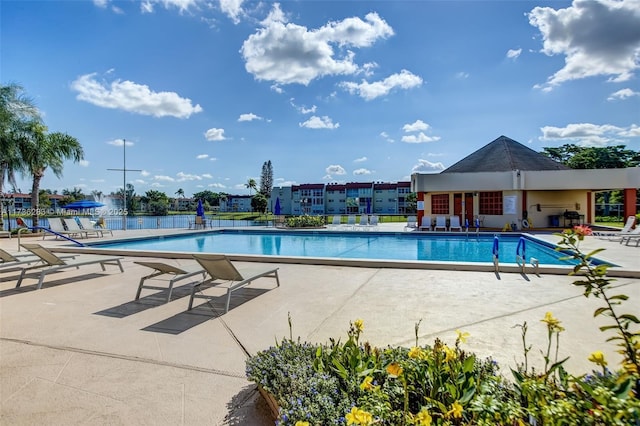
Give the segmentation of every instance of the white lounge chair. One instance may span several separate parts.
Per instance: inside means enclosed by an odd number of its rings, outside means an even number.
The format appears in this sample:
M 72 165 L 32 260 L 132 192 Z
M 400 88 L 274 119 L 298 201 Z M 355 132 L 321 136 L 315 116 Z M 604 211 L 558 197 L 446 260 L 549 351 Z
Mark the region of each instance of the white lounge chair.
M 406 224 L 404 229 L 406 230 L 408 229 L 413 231 L 414 230 L 418 229 L 418 224 L 417 217 L 415 216 L 408 216 L 407 220 L 407 224 Z
M 629 216 L 626 221 L 622 229 L 618 230 L 600 231 L 593 231 L 592 234 L 594 236 L 601 239 L 611 239 L 616 240 L 632 231 L 633 227 L 636 223 L 636 216 Z
M 82 237 L 87 238 L 91 235 L 97 237 L 102 236 L 101 232 L 97 230 L 86 230 L 80 227 L 77 221 L 73 218 L 64 218 L 63 220 L 66 227 L 69 232 L 75 232 Z
M 159 290 L 166 290 L 162 287 L 149 285 L 144 285 L 146 280 L 161 280 L 160 276 L 165 275 L 174 276 L 169 281 L 167 298 L 166 303 L 170 302 L 174 284 L 179 281 L 201 274 L 203 282 L 206 277 L 206 271 L 199 264 L 185 267 L 177 267 L 161 262 L 135 261 L 134 263 L 153 269 L 155 272 L 141 278 L 139 284 L 136 294 L 135 300 L 139 300 L 142 289 L 145 288 Z
M 364 214 L 360 216 L 360 220 L 356 228 L 356 229 L 361 230 L 368 228 L 369 224 L 368 215 Z
M 78 232 L 66 230 L 64 226 L 61 218 L 53 217 L 47 218 L 49 225 L 49 230 L 54 234 L 56 239 L 60 236 L 65 236 L 72 237 L 80 235 Z M 43 236 L 43 240 L 47 235 L 46 231 Z
M 373 228 L 377 228 L 379 223 L 379 217 L 376 215 L 371 215 L 369 219 L 369 227 Z
M 347 222 L 345 226 L 343 226 L 347 229 L 351 230 L 355 230 L 356 224 L 356 216 L 354 215 L 349 215 L 347 218 Z
M 112 230 L 95 225 L 86 217 L 80 217 L 79 220 L 81 229 L 85 231 L 96 232 L 102 237 L 107 233 L 113 236 Z
M 434 227 L 434 231 L 438 231 L 440 229 L 447 231 L 446 218 L 445 216 L 436 216 L 436 222 Z
M 423 216 L 421 222 L 421 224 L 419 230 L 422 231 L 426 230 L 427 231 L 431 231 L 432 225 L 432 223 L 431 216 Z
M 37 289 L 41 289 L 45 276 L 50 273 L 56 272 L 60 270 L 72 268 L 77 268 L 81 266 L 93 264 L 99 264 L 104 272 L 106 270 L 105 265 L 114 265 L 118 266 L 121 272 L 124 272 L 121 262 L 122 257 L 95 255 L 79 255 L 70 260 L 66 260 L 58 256 L 46 248 L 38 244 L 22 244 L 22 246 L 37 256 L 42 259 L 42 263 L 23 267 L 15 288 L 20 287 L 26 273 L 33 269 L 44 268 L 39 273 Z
M 636 228 L 621 236 L 620 239 L 620 243 L 621 245 L 624 241 L 626 245 L 630 245 L 631 240 L 636 242 L 636 248 L 640 243 L 640 226 L 639 224 Z
M 453 231 L 454 229 L 458 229 L 461 233 L 462 231 L 462 227 L 460 221 L 460 217 L 456 215 L 452 215 L 451 217 L 450 215 L 450 220 L 449 231 Z
M 329 225 L 329 229 L 336 229 L 340 228 L 342 220 L 342 216 L 340 215 L 334 215 L 332 218 L 332 222 L 330 226 Z
M 232 292 L 248 285 L 253 281 L 262 277 L 268 277 L 275 278 L 278 286 L 280 286 L 278 274 L 278 268 L 267 267 L 247 268 L 238 269 L 231 263 L 227 257 L 223 255 L 207 254 L 194 254 L 193 256 L 212 278 L 197 284 L 192 288 L 188 309 L 191 310 L 193 306 L 193 302 L 195 298 L 213 299 L 213 297 L 202 294 L 196 294 L 206 288 L 220 285 L 222 281 L 228 283 L 225 310 L 226 314 L 229 309 L 230 301 Z

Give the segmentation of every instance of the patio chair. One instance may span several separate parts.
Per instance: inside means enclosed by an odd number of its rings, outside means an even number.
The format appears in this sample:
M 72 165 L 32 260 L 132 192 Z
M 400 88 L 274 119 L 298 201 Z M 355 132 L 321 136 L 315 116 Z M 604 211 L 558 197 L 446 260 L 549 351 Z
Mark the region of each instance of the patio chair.
M 81 234 L 76 231 L 71 231 L 66 229 L 61 218 L 53 217 L 47 218 L 49 225 L 49 230 L 55 235 L 56 240 L 60 236 L 64 236 L 73 237 Z M 44 233 L 43 240 L 47 235 L 47 233 Z
M 134 263 L 153 269 L 155 272 L 145 276 L 140 279 L 139 285 L 136 293 L 135 300 L 139 300 L 142 289 L 145 288 L 159 290 L 165 290 L 164 287 L 149 285 L 144 285 L 146 280 L 162 280 L 159 276 L 166 275 L 173 276 L 173 278 L 169 279 L 168 292 L 166 302 L 170 302 L 174 284 L 179 281 L 201 274 L 203 282 L 206 277 L 206 272 L 200 265 L 196 265 L 184 267 L 177 267 L 161 262 L 135 261 Z
M 636 242 L 636 246 L 637 248 L 640 243 L 640 226 L 637 226 L 636 228 L 630 231 L 624 235 L 620 236 L 620 244 L 621 244 L 626 241 L 625 245 L 629 245 L 632 240 Z
M 369 219 L 369 227 L 373 228 L 377 228 L 379 223 L 379 217 L 376 215 L 371 215 Z
M 33 269 L 44 268 L 39 273 L 37 288 L 41 290 L 45 276 L 51 273 L 66 269 L 95 264 L 99 264 L 104 272 L 106 270 L 105 265 L 114 265 L 119 267 L 120 272 L 124 272 L 121 262 L 122 257 L 95 255 L 78 255 L 72 259 L 66 260 L 58 256 L 46 248 L 38 244 L 22 244 L 23 247 L 41 259 L 42 263 L 23 267 L 15 288 L 20 287 L 26 273 Z
M 90 235 L 98 237 L 101 236 L 101 232 L 97 230 L 86 230 L 80 227 L 77 221 L 73 218 L 64 218 L 63 220 L 66 227 L 68 231 L 78 233 L 81 237 L 88 238 Z
M 356 224 L 356 216 L 354 215 L 349 215 L 347 218 L 347 222 L 345 226 L 344 224 L 344 227 L 351 230 L 355 230 Z
M 363 230 L 369 227 L 369 219 L 368 215 L 364 214 L 360 216 L 360 219 L 358 223 L 355 228 L 357 230 Z
M 24 265 L 38 264 L 43 262 L 41 258 L 29 252 L 12 253 L 0 248 L 0 273 L 17 271 L 21 270 Z M 72 255 L 59 256 L 63 259 L 71 259 L 76 256 L 72 254 Z
M 114 235 L 110 229 L 101 227 L 92 223 L 87 217 L 80 217 L 79 220 L 82 230 L 89 231 L 93 232 L 94 231 L 98 233 L 102 238 L 107 232 L 112 236 Z
M 436 216 L 436 222 L 434 227 L 434 231 L 438 231 L 438 229 L 443 229 L 441 230 L 447 231 L 446 218 L 445 216 Z
M 335 215 L 332 217 L 332 221 L 330 226 L 329 224 L 329 229 L 337 229 L 341 227 L 342 217 L 341 215 Z
M 422 218 L 421 225 L 419 229 L 421 231 L 425 230 L 427 231 L 431 231 L 431 227 L 432 223 L 431 216 L 423 216 Z
M 418 229 L 418 225 L 417 218 L 416 216 L 408 216 L 407 221 L 407 223 L 404 228 L 405 230 L 409 229 L 410 230 L 414 230 Z
M 204 280 L 193 287 L 191 293 L 188 309 L 191 310 L 193 306 L 193 302 L 195 298 L 213 299 L 213 297 L 202 294 L 195 294 L 207 288 L 220 285 L 224 282 L 228 283 L 225 308 L 225 313 L 228 313 L 232 292 L 248 285 L 255 280 L 262 277 L 270 277 L 276 279 L 277 287 L 280 286 L 277 267 L 243 268 L 239 270 L 232 264 L 226 256 L 213 254 L 193 254 L 193 256 L 212 278 L 209 280 Z
M 195 229 L 205 229 L 206 227 L 206 218 L 202 216 L 198 216 L 198 214 L 195 218 L 195 220 L 194 225 Z
M 462 228 L 460 220 L 460 217 L 456 215 L 452 215 L 451 217 L 450 215 L 450 220 L 449 231 L 453 231 L 453 229 L 457 229 L 461 232 L 462 232 Z
M 622 229 L 618 230 L 598 231 L 592 231 L 592 235 L 598 238 L 603 239 L 612 239 L 616 240 L 632 231 L 633 227 L 636 223 L 636 216 L 629 216 L 626 221 Z

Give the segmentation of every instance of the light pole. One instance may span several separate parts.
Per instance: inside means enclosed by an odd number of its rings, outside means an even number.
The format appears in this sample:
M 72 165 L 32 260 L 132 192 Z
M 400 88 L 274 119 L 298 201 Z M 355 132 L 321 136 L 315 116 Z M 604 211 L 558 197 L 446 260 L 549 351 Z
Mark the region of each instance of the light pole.
M 112 171 L 123 171 L 123 207 L 122 214 L 123 226 L 123 230 L 127 231 L 126 215 L 127 217 L 127 202 L 126 197 L 127 199 L 126 186 L 126 171 L 142 171 L 138 169 L 126 169 L 126 141 L 127 140 L 123 139 L 123 169 L 106 169 Z

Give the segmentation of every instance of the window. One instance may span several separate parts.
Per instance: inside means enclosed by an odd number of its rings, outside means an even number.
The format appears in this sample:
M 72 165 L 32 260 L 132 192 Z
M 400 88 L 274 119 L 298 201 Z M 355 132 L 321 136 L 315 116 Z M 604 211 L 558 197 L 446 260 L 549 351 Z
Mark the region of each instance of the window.
M 431 196 L 432 210 L 432 214 L 438 214 L 445 215 L 449 214 L 449 194 L 435 194 Z
M 501 191 L 497 191 L 495 192 L 481 192 L 479 195 L 479 215 L 503 215 L 503 195 Z

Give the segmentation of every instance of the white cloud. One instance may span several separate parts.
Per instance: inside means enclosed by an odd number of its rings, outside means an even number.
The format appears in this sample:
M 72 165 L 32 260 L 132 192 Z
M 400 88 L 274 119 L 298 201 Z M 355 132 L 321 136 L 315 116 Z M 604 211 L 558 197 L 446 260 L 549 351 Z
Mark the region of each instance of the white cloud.
M 179 182 L 200 180 L 204 179 L 201 176 L 192 174 L 187 174 L 183 172 L 178 172 L 176 176 L 177 176 L 177 181 Z
M 174 182 L 175 180 L 174 178 L 169 176 L 163 175 L 155 175 L 154 178 L 154 180 L 159 181 L 170 182 Z
M 545 84 L 535 86 L 547 91 L 567 81 L 596 76 L 610 76 L 609 81 L 628 81 L 639 66 L 640 46 L 640 8 L 637 0 L 623 0 L 619 1 L 609 0 L 574 0 L 570 7 L 556 10 L 550 7 L 536 7 L 528 15 L 530 24 L 540 30 L 543 40 L 542 52 L 549 56 L 556 55 L 565 55 L 565 66 L 548 78 Z
M 145 177 L 150 175 L 150 172 L 146 171 L 147 170 L 143 170 L 140 172 L 141 176 Z
M 77 99 L 88 102 L 94 105 L 106 108 L 123 110 L 129 112 L 157 117 L 171 116 L 179 118 L 189 118 L 192 114 L 201 112 L 202 108 L 198 105 L 193 106 L 190 99 L 181 97 L 174 92 L 152 92 L 148 86 L 128 81 L 117 80 L 110 83 L 97 81 L 95 77 L 97 73 L 91 73 L 79 77 L 71 83 L 71 89 L 78 92 Z
M 320 117 L 316 116 L 312 116 L 306 121 L 302 123 L 298 123 L 300 127 L 304 127 L 312 129 L 336 129 L 341 125 L 338 123 L 333 123 L 331 118 L 327 116 Z
M 191 7 L 195 7 L 200 0 L 144 0 L 141 4 L 141 11 L 144 13 L 152 13 L 154 9 L 154 4 L 160 4 L 166 8 L 164 9 L 176 8 L 182 13 L 189 10 Z
M 440 162 L 433 163 L 427 160 L 419 159 L 418 164 L 414 165 L 412 169 L 412 173 L 433 173 L 441 171 L 445 169 L 444 165 Z
M 521 47 L 520 49 L 509 49 L 506 54 L 507 58 L 512 59 L 514 60 L 518 58 L 522 52 L 522 51 Z
M 150 185 L 153 188 L 163 188 L 166 186 L 158 182 L 155 182 Z
M 224 184 L 220 183 L 212 183 L 207 185 L 207 186 L 213 188 L 223 189 L 227 188 Z
M 393 35 L 393 29 L 375 13 L 368 13 L 363 20 L 358 17 L 347 18 L 341 21 L 332 21 L 317 29 L 311 29 L 289 22 L 276 2 L 267 18 L 261 22 L 262 27 L 245 40 L 240 51 L 245 61 L 245 69 L 257 79 L 271 81 L 281 84 L 290 84 L 295 83 L 307 85 L 314 79 L 330 75 L 350 75 L 359 72 L 360 68 L 354 61 L 355 53 L 348 48 L 360 48 L 370 46 L 378 40 Z M 335 45 L 340 49 L 334 49 Z
M 226 140 L 226 138 L 224 135 L 224 129 L 212 128 L 208 129 L 205 133 L 205 138 L 210 141 L 219 141 Z
M 470 74 L 468 72 L 464 72 L 462 71 L 455 74 L 456 78 L 461 79 L 465 79 L 469 78 Z
M 640 136 L 640 127 L 634 124 L 627 128 L 623 128 L 609 124 L 599 125 L 588 123 L 574 123 L 561 128 L 560 127 L 546 126 L 541 128 L 542 135 L 539 139 L 545 141 L 552 141 L 559 140 L 568 143 L 567 141 L 575 142 L 579 145 L 584 146 L 605 146 L 609 144 L 618 144 L 622 142 L 624 138 L 636 137 Z
M 356 163 L 365 162 L 369 159 L 366 156 L 365 157 L 361 157 L 354 160 L 352 160 Z
M 403 131 L 406 132 L 412 132 L 428 130 L 429 129 L 429 125 L 421 120 L 417 119 L 414 123 L 410 124 L 405 124 L 403 127 Z
M 107 0 L 93 0 L 94 5 L 101 8 L 106 8 L 108 4 L 109 1 Z
M 196 159 L 205 159 L 209 158 L 209 155 L 207 154 L 200 154 L 196 156 Z
M 203 177 L 201 178 L 207 179 L 211 179 L 214 177 L 211 174 L 207 173 L 200 175 Z
M 338 165 L 329 165 L 325 170 L 325 172 L 329 175 L 345 175 L 346 171 L 342 166 Z
M 224 13 L 236 24 L 240 23 L 240 18 L 244 13 L 242 8 L 242 4 L 244 0 L 219 0 L 221 9 L 223 13 Z
M 247 113 L 245 114 L 241 114 L 239 118 L 238 117 L 238 122 L 250 121 L 257 120 L 263 120 L 263 118 L 259 116 L 252 113 Z
M 212 157 L 211 156 L 210 161 L 217 161 L 217 158 L 216 157 Z
M 127 146 L 133 146 L 133 142 L 129 141 L 124 141 L 121 139 L 115 139 L 111 141 L 106 142 L 108 143 L 107 144 L 115 146 L 121 146 L 125 144 L 126 142 Z
M 633 90 L 629 88 L 625 88 L 617 91 L 611 94 L 607 99 L 609 101 L 618 100 L 622 100 L 635 96 L 640 96 L 640 92 L 634 91 Z
M 369 170 L 364 168 L 360 168 L 353 171 L 353 175 L 368 175 L 372 173 L 373 172 Z
M 409 89 L 420 86 L 423 82 L 422 78 L 413 74 L 407 70 L 401 70 L 400 73 L 393 74 L 383 80 L 370 83 L 364 80 L 360 84 L 351 82 L 343 82 L 339 85 L 352 94 L 356 94 L 368 101 L 386 95 L 396 88 L 405 89 Z
M 380 133 L 380 136 L 386 140 L 386 141 L 390 143 L 394 143 L 395 141 L 394 139 L 390 137 L 387 133 L 383 131 L 383 132 Z
M 440 137 L 436 136 L 428 136 L 422 132 L 417 133 L 419 134 L 406 135 L 401 138 L 402 142 L 409 143 L 425 143 L 434 142 L 440 140 Z
M 276 93 L 280 94 L 284 93 L 284 91 L 278 84 L 274 84 L 270 86 L 271 90 L 275 91 Z
M 89 162 L 88 160 L 80 160 L 79 163 L 80 166 L 84 167 L 88 167 L 90 163 Z

